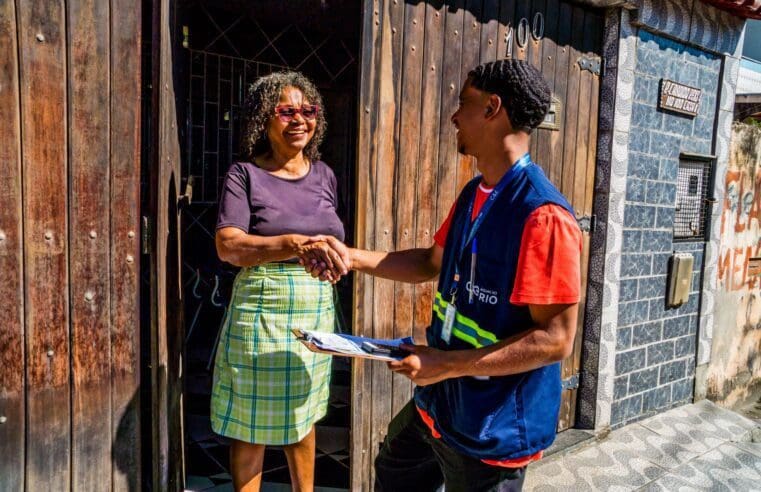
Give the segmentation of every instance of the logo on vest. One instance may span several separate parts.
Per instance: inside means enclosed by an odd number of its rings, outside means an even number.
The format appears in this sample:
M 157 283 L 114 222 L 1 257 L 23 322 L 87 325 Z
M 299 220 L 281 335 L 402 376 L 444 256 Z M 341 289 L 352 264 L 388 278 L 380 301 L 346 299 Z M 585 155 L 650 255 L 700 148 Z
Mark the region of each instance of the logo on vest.
M 466 290 L 470 293 L 472 288 L 474 298 L 479 302 L 488 304 L 492 305 L 496 305 L 498 301 L 498 292 L 496 291 L 486 289 L 477 285 L 473 286 L 471 281 L 466 282 Z

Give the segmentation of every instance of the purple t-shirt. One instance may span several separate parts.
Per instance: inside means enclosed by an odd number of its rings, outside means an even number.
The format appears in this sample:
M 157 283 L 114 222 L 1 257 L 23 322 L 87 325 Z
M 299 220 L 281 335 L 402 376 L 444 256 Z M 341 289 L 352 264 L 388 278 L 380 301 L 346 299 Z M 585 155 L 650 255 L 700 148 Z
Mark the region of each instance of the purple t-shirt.
M 309 236 L 320 234 L 331 235 L 344 241 L 344 227 L 337 214 L 337 182 L 333 172 L 323 161 L 316 161 L 311 165 L 307 175 L 297 179 L 287 179 L 275 176 L 249 162 L 236 162 L 231 165 L 226 176 L 219 205 L 217 229 L 224 227 L 236 227 L 254 235 L 271 236 L 286 234 L 301 234 Z

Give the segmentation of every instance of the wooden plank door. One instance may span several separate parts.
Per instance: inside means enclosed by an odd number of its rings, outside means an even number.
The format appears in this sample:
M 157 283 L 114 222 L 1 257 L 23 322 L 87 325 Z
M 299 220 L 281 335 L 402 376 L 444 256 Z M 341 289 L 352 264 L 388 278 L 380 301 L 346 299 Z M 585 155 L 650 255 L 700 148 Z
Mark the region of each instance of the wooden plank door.
M 142 474 L 150 474 L 152 470 L 141 470 L 142 449 L 151 449 L 141 441 L 140 356 L 140 282 L 141 236 L 140 232 L 141 130 L 142 38 L 142 4 L 129 0 L 110 0 L 110 89 L 110 219 L 111 231 L 110 254 L 110 322 L 112 446 L 112 489 L 118 491 L 134 491 L 143 488 Z
M 58 483 L 63 490 L 68 490 L 71 482 L 71 407 L 70 336 L 68 210 L 67 107 L 66 12 L 63 0 L 51 1 L 17 2 L 21 121 L 22 135 L 24 289 L 25 293 L 26 425 L 26 489 L 54 487 Z
M 557 108 L 562 109 L 562 119 L 535 132 L 531 149 L 534 158 L 570 201 L 579 216 L 590 215 L 594 173 L 599 75 L 582 69 L 578 59 L 600 55 L 603 18 L 599 12 L 580 8 L 560 0 L 454 0 L 450 2 L 399 2 L 392 0 L 364 0 L 358 150 L 357 225 L 356 244 L 364 249 L 389 250 L 431 246 L 434 234 L 460 190 L 475 173 L 474 161 L 456 153 L 454 130 L 449 120 L 456 108 L 459 90 L 469 71 L 480 63 L 512 56 L 525 59 L 541 69 L 553 89 Z M 374 480 L 372 462 L 389 420 L 411 396 L 411 384 L 379 365 L 355 361 L 353 387 L 352 489 L 369 489 Z M 421 336 L 429 322 L 434 283 L 411 286 L 359 275 L 355 285 L 355 329 L 359 334 L 378 337 Z M 573 425 L 576 390 L 570 386 L 564 393 L 559 429 Z M 573 356 L 563 363 L 563 377 L 571 382 L 580 365 L 580 330 Z M 586 288 L 586 252 L 585 248 L 583 293 Z
M 25 451 L 25 350 L 23 268 L 23 234 L 21 145 L 19 86 L 19 73 L 16 14 L 14 2 L 0 2 L 0 98 L 0 198 L 2 202 L 0 209 L 0 366 L 0 457 L 0 489 L 11 490 L 24 490 Z
M 138 389 L 138 225 L 139 153 L 140 8 L 125 0 L 36 0 L 24 2 L 0 2 L 0 195 L 0 359 L 0 490 L 90 490 L 106 488 L 137 490 L 140 477 L 140 436 Z
M 531 154 L 553 183 L 557 186 L 573 207 L 583 232 L 583 246 L 581 264 L 582 283 L 577 332 L 573 353 L 560 365 L 564 388 L 558 424 L 558 432 L 574 426 L 580 372 L 590 237 L 592 220 L 592 203 L 596 154 L 600 72 L 600 59 L 604 18 L 601 12 L 587 9 L 557 0 L 532 2 L 530 10 L 526 9 L 520 18 L 530 19 L 529 26 L 534 30 L 538 13 L 542 15 L 544 35 L 539 41 L 531 32 L 526 46 L 515 51 L 515 56 L 528 60 L 540 69 L 553 91 L 555 110 L 554 121 L 538 128 L 532 138 Z
M 150 216 L 148 220 L 150 233 L 151 333 L 152 420 L 153 432 L 153 478 L 155 490 L 181 490 L 184 485 L 183 427 L 182 422 L 183 359 L 182 355 L 184 335 L 180 274 L 179 209 L 180 157 L 173 74 L 173 48 L 172 34 L 175 4 L 174 0 L 155 0 L 153 4 L 152 75 L 153 140 L 152 173 L 150 179 Z

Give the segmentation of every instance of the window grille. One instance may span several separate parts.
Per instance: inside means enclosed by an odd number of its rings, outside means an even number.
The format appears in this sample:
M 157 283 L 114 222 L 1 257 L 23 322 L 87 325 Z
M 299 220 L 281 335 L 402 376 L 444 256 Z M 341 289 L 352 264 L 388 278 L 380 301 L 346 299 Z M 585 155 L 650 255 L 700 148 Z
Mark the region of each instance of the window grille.
M 713 160 L 699 156 L 689 156 L 683 154 L 680 160 L 677 177 L 676 204 L 674 223 L 674 241 L 686 241 L 705 240 L 707 219 L 710 204 L 709 193 Z

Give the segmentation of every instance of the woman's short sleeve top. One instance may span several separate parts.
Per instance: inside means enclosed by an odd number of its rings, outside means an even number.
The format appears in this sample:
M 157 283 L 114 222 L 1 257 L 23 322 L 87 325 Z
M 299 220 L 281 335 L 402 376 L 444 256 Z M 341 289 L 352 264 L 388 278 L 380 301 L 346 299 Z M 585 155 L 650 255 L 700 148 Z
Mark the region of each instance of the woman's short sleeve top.
M 315 161 L 306 175 L 297 179 L 287 179 L 275 176 L 249 162 L 236 162 L 232 164 L 226 175 L 220 199 L 217 229 L 224 227 L 236 227 L 252 234 L 263 236 L 273 236 L 285 234 L 301 234 L 310 236 L 320 234 L 332 235 L 342 241 L 344 240 L 344 227 L 337 213 L 338 196 L 337 191 L 337 182 L 333 172 L 323 161 Z

